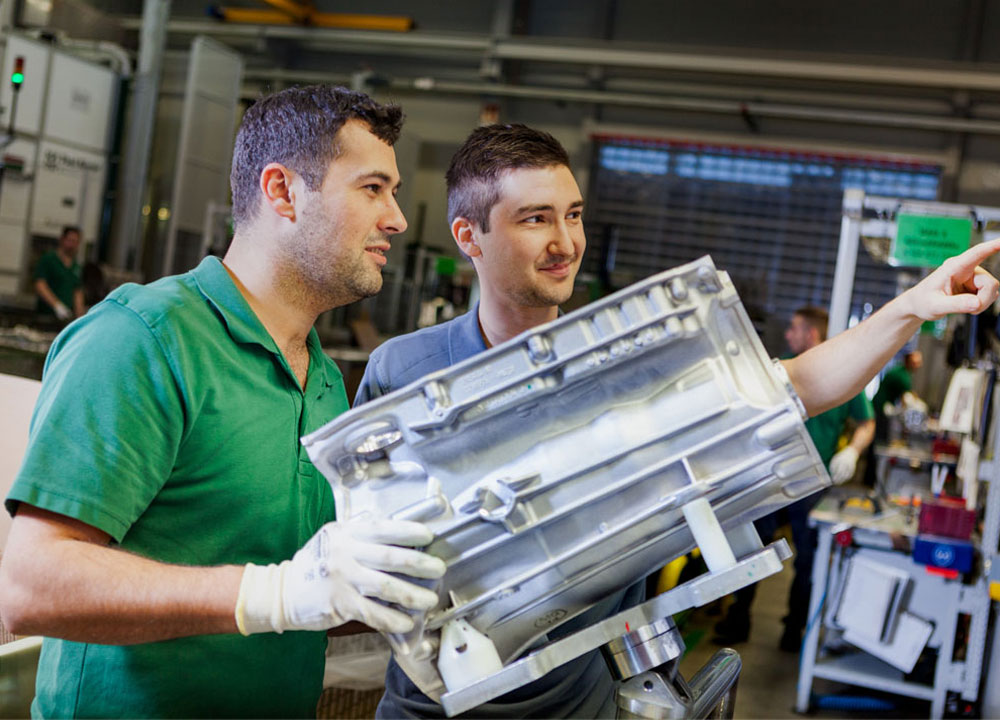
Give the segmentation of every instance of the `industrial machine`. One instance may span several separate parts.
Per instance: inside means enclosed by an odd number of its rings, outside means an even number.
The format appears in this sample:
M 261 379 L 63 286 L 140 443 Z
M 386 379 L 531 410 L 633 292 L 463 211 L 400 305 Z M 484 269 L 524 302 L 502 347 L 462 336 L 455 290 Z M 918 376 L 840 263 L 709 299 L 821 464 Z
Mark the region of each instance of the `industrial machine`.
M 105 187 L 117 108 L 121 72 L 128 72 L 127 55 L 117 70 L 83 59 L 67 48 L 11 32 L 0 39 L 3 44 L 2 65 L 12 82 L 0 84 L 0 125 L 4 130 L 4 145 L 0 165 L 4 168 L 0 196 L 0 294 L 13 295 L 23 290 L 23 279 L 31 262 L 32 236 L 56 238 L 64 225 L 77 225 L 88 242 L 97 239 L 104 211 Z
M 417 685 L 453 716 L 534 680 L 563 663 L 600 647 L 622 683 L 617 698 L 621 717 L 703 717 L 718 707 L 729 708 L 741 664 L 733 650 L 723 650 L 688 683 L 676 673 L 676 661 L 684 649 L 670 615 L 708 602 L 778 571 L 790 553 L 784 540 L 763 548 L 751 521 L 831 483 L 803 424 L 804 411 L 781 367 L 766 355 L 729 279 L 706 258 L 657 275 L 343 415 L 303 439 L 313 462 L 331 482 L 341 517 L 392 517 L 423 521 L 436 535 L 427 551 L 448 562 L 446 577 L 432 585 L 441 600 L 408 634 L 387 636 L 398 662 Z M 698 545 L 710 572 L 636 606 L 557 640 L 547 639 L 550 631 Z

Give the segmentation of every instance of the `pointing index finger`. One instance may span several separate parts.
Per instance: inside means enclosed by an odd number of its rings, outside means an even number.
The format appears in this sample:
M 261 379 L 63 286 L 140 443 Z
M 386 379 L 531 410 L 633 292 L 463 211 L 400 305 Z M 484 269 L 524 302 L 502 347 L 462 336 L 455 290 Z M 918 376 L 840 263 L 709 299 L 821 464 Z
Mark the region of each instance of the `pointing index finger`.
M 1000 250 L 1000 239 L 996 239 L 990 241 L 977 244 L 954 258 L 957 262 L 958 266 L 957 271 L 973 269 L 986 259 Z

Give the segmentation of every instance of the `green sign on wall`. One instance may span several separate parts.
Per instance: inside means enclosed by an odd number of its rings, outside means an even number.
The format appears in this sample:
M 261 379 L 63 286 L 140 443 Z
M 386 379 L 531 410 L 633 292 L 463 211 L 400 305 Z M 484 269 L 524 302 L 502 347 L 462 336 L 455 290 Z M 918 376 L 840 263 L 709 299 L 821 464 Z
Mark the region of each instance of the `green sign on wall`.
M 897 232 L 892 248 L 889 260 L 892 265 L 908 267 L 936 267 L 949 257 L 959 254 L 969 248 L 973 223 L 969 218 L 937 217 L 920 215 L 900 214 L 897 217 Z

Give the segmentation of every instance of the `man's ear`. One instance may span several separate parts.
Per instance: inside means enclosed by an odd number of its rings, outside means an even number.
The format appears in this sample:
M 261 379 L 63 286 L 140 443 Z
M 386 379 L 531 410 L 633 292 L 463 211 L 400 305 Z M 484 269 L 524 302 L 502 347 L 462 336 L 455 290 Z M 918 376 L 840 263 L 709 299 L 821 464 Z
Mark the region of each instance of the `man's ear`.
M 475 224 L 467 218 L 459 216 L 454 219 L 451 224 L 451 232 L 460 250 L 468 257 L 477 257 L 483 254 L 476 241 L 475 234 Z
M 269 209 L 280 217 L 294 221 L 296 217 L 295 205 L 296 201 L 297 187 L 295 186 L 296 174 L 280 163 L 273 162 L 266 165 L 262 170 L 259 178 L 261 195 L 264 203 Z

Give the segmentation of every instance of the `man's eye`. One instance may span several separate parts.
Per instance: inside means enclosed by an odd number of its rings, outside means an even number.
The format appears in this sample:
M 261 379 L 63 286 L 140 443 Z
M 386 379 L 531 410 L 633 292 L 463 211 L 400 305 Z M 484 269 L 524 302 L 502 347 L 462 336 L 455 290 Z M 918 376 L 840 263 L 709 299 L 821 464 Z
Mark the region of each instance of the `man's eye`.
M 573 211 L 567 214 L 567 218 L 573 220 L 577 220 L 581 219 L 582 215 L 582 211 Z
M 544 221 L 543 215 L 535 215 L 524 218 L 523 222 L 534 224 L 540 223 Z
M 365 186 L 365 189 L 369 190 L 372 192 L 377 194 L 381 189 L 381 185 L 376 183 L 377 184 L 370 184 Z

